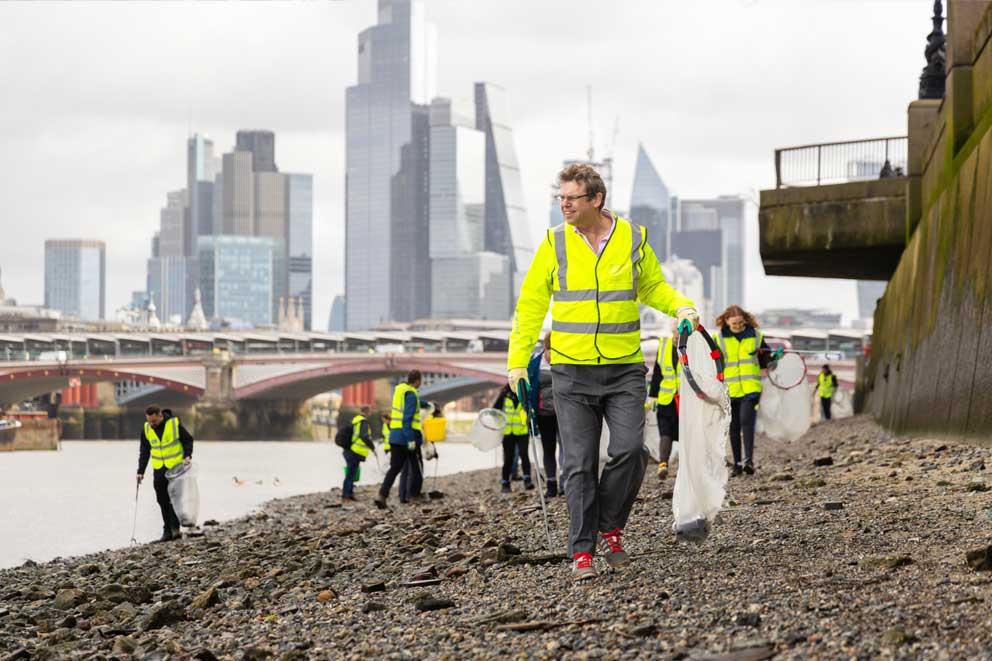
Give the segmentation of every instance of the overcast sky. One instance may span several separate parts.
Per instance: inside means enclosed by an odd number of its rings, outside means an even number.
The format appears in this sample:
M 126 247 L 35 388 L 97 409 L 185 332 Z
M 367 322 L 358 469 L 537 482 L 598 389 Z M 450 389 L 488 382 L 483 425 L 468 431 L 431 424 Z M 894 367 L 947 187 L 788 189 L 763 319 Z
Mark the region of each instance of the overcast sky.
M 145 264 L 167 191 L 185 186 L 185 139 L 190 130 L 208 133 L 222 152 L 230 149 L 239 128 L 274 129 L 280 170 L 315 174 L 315 328 L 325 328 L 331 299 L 343 289 L 344 175 L 344 88 L 356 81 L 356 33 L 375 22 L 375 0 L 333 2 L 0 3 L 0 208 L 2 285 L 23 304 L 43 301 L 43 243 L 46 238 L 92 238 L 107 241 L 108 317 L 145 284 Z M 587 144 L 586 85 L 592 85 L 595 144 L 598 153 L 610 152 L 614 122 L 619 121 L 614 196 L 620 209 L 628 206 L 637 142 L 643 142 L 671 191 L 685 198 L 737 193 L 757 199 L 757 190 L 774 186 L 773 149 L 791 145 L 906 134 L 906 106 L 916 95 L 932 0 L 621 0 L 616 1 L 426 0 L 427 14 L 439 32 L 439 94 L 470 97 L 474 81 L 492 81 L 507 88 L 534 239 L 548 223 L 548 187 L 563 159 L 582 156 Z M 790 306 L 834 308 L 849 317 L 857 313 L 853 282 L 765 277 L 758 256 L 756 206 L 749 205 L 747 306 L 756 309 Z

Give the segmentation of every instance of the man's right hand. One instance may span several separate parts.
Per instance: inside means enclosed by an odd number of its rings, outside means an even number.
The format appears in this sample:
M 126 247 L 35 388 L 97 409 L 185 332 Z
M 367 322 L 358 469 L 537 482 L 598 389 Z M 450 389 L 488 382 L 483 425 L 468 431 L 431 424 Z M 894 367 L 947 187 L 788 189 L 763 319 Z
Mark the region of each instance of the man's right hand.
M 508 375 L 508 382 L 511 390 L 515 395 L 518 391 L 518 384 L 521 380 L 529 386 L 526 368 L 514 368 L 509 370 Z
M 138 484 L 142 483 L 144 475 L 142 473 L 138 473 L 137 475 L 136 473 L 136 480 Z

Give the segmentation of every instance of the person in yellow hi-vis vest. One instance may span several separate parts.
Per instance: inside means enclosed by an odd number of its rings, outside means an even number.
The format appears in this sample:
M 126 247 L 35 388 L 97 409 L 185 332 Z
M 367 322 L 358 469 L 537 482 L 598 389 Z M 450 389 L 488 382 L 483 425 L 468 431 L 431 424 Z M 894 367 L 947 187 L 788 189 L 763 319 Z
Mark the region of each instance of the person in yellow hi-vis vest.
M 180 423 L 177 417 L 165 418 L 160 407 L 153 405 L 146 408 L 146 421 L 139 435 L 139 457 L 136 478 L 139 485 L 143 480 L 145 471 L 150 461 L 153 471 L 153 484 L 163 521 L 163 535 L 159 541 L 163 542 L 181 538 L 181 526 L 168 494 L 168 481 L 165 473 L 170 469 L 182 463 L 190 463 L 192 458 L 194 438 Z
M 828 364 L 824 364 L 820 373 L 817 378 L 818 384 L 818 394 L 820 399 L 822 416 L 824 420 L 831 420 L 831 411 L 832 399 L 837 389 L 837 378 Z
M 551 304 L 551 367 L 554 398 L 567 478 L 565 493 L 570 518 L 569 549 L 573 559 L 572 578 L 582 580 L 596 577 L 592 556 L 600 534 L 607 563 L 615 568 L 629 562 L 620 537 L 642 482 L 649 456 L 643 443 L 646 368 L 640 344 L 640 303 L 677 318 L 681 326 L 690 331 L 699 322 L 694 303 L 667 284 L 647 236 L 647 229 L 605 209 L 607 190 L 602 178 L 591 165 L 572 164 L 559 173 L 559 202 L 565 223 L 544 233 L 520 290 L 510 336 L 507 365 L 510 388 L 516 394 L 519 380 L 527 380 L 528 362 Z M 610 429 L 609 460 L 599 474 L 599 446 L 604 419 Z
M 371 437 L 371 424 L 369 420 L 372 409 L 368 406 L 362 406 L 359 413 L 352 418 L 351 423 L 352 430 L 350 446 L 343 449 L 345 464 L 345 474 L 341 498 L 350 501 L 357 501 L 354 492 L 354 485 L 359 479 L 361 465 L 374 450 L 374 446 Z
M 757 408 L 762 390 L 761 370 L 772 365 L 783 353 L 781 349 L 771 350 L 765 341 L 755 316 L 736 305 L 731 305 L 714 321 L 719 331 L 714 338 L 725 359 L 724 380 L 728 388 L 731 406 L 730 439 L 734 462 L 731 477 L 754 473 L 754 443 Z
M 416 454 L 422 441 L 420 401 L 418 391 L 422 381 L 422 376 L 420 370 L 411 370 L 404 381 L 399 383 L 394 389 L 389 428 L 390 464 L 379 490 L 378 496 L 373 501 L 378 508 L 385 509 L 389 493 L 396 479 L 405 468 L 412 473 L 419 472 L 419 466 L 413 466 L 417 458 Z M 400 483 L 400 502 L 409 502 L 410 494 L 405 492 L 407 485 Z
M 669 460 L 673 445 L 679 438 L 679 422 L 678 395 L 681 370 L 677 349 L 678 339 L 677 330 L 673 323 L 672 336 L 660 338 L 657 357 L 653 370 L 648 399 L 647 408 L 653 409 L 656 415 L 659 434 L 659 462 L 657 472 L 659 479 L 667 479 L 669 472 Z
M 501 492 L 506 493 L 511 493 L 510 478 L 515 455 L 518 456 L 522 467 L 525 489 L 530 490 L 535 488 L 532 479 L 529 452 L 529 435 L 526 415 L 524 407 L 507 385 L 503 387 L 493 404 L 492 408 L 503 411 L 506 416 L 502 446 L 503 452 L 503 462 L 501 478 Z

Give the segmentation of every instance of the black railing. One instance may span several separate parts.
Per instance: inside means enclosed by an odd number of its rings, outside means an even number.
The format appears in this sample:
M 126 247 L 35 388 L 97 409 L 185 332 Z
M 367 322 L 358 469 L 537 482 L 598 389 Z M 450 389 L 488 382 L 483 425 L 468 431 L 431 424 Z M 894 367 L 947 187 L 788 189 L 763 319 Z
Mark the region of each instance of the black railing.
M 905 176 L 907 157 L 907 138 L 904 136 L 811 145 L 775 150 L 776 187 L 807 186 Z

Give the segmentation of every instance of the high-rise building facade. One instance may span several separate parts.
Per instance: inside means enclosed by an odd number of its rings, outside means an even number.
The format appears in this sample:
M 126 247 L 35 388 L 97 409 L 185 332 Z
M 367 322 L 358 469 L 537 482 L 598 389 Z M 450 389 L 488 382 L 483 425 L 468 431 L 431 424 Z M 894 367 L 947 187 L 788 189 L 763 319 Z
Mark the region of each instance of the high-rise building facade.
M 639 143 L 629 213 L 631 220 L 644 226 L 647 230 L 648 242 L 660 260 L 666 260 L 670 254 L 669 246 L 670 222 L 670 197 L 668 189 L 641 143 Z
M 270 326 L 273 322 L 272 290 L 273 286 L 273 258 L 274 246 L 271 238 L 246 236 L 215 235 L 199 238 L 199 277 L 203 311 L 208 319 L 220 319 L 243 322 L 255 326 Z
M 511 295 L 508 284 L 511 280 L 509 256 L 483 251 L 469 254 L 442 257 L 432 260 L 433 282 L 432 300 L 433 316 L 439 318 L 480 319 L 505 320 L 510 306 Z
M 480 82 L 475 84 L 476 127 L 486 135 L 485 183 L 486 187 L 484 249 L 489 252 L 505 255 L 510 258 L 510 299 L 508 317 L 512 315 L 516 295 L 533 258 L 534 244 L 524 201 L 522 181 L 511 125 L 506 92 L 502 87 L 491 83 Z
M 160 256 L 184 256 L 185 233 L 184 219 L 186 200 L 186 193 L 184 189 L 167 193 L 167 202 L 160 212 L 160 223 L 158 252 Z
M 346 218 L 345 251 L 346 324 L 349 329 L 368 328 L 389 320 L 411 320 L 429 311 L 429 264 L 427 250 L 427 171 L 429 120 L 426 105 L 434 96 L 436 74 L 434 29 L 425 19 L 423 4 L 418 0 L 378 0 L 378 24 L 361 32 L 358 38 L 358 82 L 346 90 Z M 410 236 L 424 238 L 410 241 Z
M 285 198 L 286 209 L 285 214 L 288 232 L 288 297 L 302 299 L 304 314 L 304 329 L 312 330 L 313 266 L 313 177 L 309 174 L 285 174 L 286 187 Z
M 184 232 L 184 254 L 191 257 L 196 255 L 196 237 L 214 234 L 214 183 L 219 167 L 218 159 L 214 157 L 213 142 L 201 134 L 195 134 L 187 140 L 187 202 Z
M 484 234 L 486 179 L 485 166 L 486 142 L 484 133 L 475 129 L 475 111 L 471 101 L 434 98 L 430 110 L 429 173 L 429 254 L 432 259 L 454 256 L 481 251 L 484 246 Z
M 155 256 L 148 260 L 147 269 L 147 296 L 155 305 L 158 318 L 163 322 L 170 325 L 182 325 L 192 308 L 195 290 L 199 284 L 198 279 L 197 258 L 181 256 Z
M 275 135 L 272 131 L 264 130 L 239 130 L 236 135 L 236 142 L 235 151 L 248 152 L 252 153 L 254 171 L 259 173 L 266 172 L 278 172 L 278 168 L 275 162 Z
M 53 240 L 45 241 L 45 289 L 44 306 L 84 320 L 101 320 L 105 318 L 105 245 L 103 241 L 89 240 Z
M 286 213 L 286 177 L 282 174 L 270 171 L 255 172 L 255 197 L 254 208 L 255 214 L 254 235 L 272 239 L 273 243 L 273 319 L 277 319 L 280 302 L 286 303 L 288 288 L 288 258 L 286 245 L 288 232 Z
M 223 155 L 221 195 L 222 193 L 222 213 L 220 231 L 216 234 L 250 236 L 254 234 L 255 226 L 255 180 L 252 153 L 248 151 L 235 151 Z
M 720 231 L 722 235 L 723 271 L 720 282 L 722 294 L 713 300 L 714 308 L 718 313 L 731 304 L 746 305 L 745 270 L 745 200 L 741 197 L 728 195 L 710 199 L 680 199 L 679 231 Z M 676 253 L 673 236 L 672 243 L 672 253 Z

